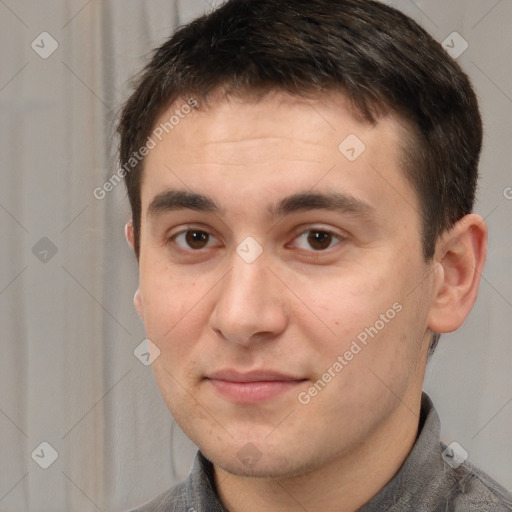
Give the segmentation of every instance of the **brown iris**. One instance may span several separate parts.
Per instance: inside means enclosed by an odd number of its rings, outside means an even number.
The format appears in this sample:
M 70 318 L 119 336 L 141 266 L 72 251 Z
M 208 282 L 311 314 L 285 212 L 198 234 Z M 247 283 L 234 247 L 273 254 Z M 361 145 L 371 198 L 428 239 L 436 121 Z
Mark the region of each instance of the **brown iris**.
M 209 238 L 209 234 L 207 232 L 191 230 L 186 232 L 186 243 L 192 248 L 196 249 L 200 249 L 204 247 L 208 242 Z
M 331 243 L 332 239 L 332 235 L 330 233 L 321 231 L 311 231 L 307 239 L 312 248 L 319 250 L 327 249 Z

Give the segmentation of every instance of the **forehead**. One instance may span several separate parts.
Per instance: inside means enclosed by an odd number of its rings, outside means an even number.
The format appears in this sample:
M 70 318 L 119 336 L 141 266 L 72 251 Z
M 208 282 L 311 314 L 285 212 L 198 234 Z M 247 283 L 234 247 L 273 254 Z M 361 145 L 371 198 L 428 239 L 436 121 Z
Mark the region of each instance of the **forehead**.
M 355 111 L 341 93 L 323 93 L 311 98 L 305 98 L 276 91 L 272 91 L 256 98 L 245 96 L 226 96 L 219 92 L 204 102 L 197 101 L 199 109 L 194 109 L 179 120 L 173 114 L 184 110 L 191 100 L 186 98 L 177 101 L 156 121 L 154 129 L 163 131 L 162 138 L 189 147 L 205 146 L 205 143 L 218 144 L 214 152 L 218 153 L 221 143 L 237 143 L 257 146 L 261 139 L 265 139 L 265 146 L 275 152 L 280 145 L 281 153 L 289 158 L 290 146 L 298 145 L 300 155 L 310 155 L 315 146 L 321 145 L 337 150 L 340 136 L 347 132 L 356 133 L 364 138 L 367 133 L 373 130 L 374 125 L 355 115 Z M 394 118 L 390 117 L 379 123 L 380 136 L 385 131 L 391 132 L 399 130 L 402 124 Z M 168 121 L 174 117 L 178 124 L 169 128 Z M 242 154 L 237 161 L 247 162 L 246 154 Z M 188 156 L 193 160 L 199 154 L 195 153 Z
M 146 157 L 142 182 L 142 198 L 143 216 L 154 197 L 168 189 L 188 190 L 217 198 L 219 202 L 255 203 L 257 197 L 268 201 L 264 208 L 268 209 L 269 200 L 309 189 L 335 190 L 358 198 L 377 207 L 383 204 L 393 207 L 405 201 L 408 208 L 418 211 L 416 198 L 401 169 L 401 145 L 404 129 L 399 119 L 388 116 L 372 124 L 357 118 L 342 94 L 326 94 L 313 99 L 307 99 L 280 93 L 271 93 L 258 100 L 227 98 L 200 105 L 198 110 L 185 108 L 187 99 L 177 101 L 157 120 L 152 136 L 156 145 Z

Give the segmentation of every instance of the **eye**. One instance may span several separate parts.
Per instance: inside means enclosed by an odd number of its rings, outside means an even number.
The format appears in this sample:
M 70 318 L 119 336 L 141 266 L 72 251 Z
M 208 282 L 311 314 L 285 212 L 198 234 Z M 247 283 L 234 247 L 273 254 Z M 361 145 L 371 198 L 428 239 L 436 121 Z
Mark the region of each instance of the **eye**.
M 296 244 L 299 248 L 309 250 L 308 246 L 314 249 L 314 251 L 324 251 L 337 244 L 334 243 L 337 239 L 340 243 L 346 238 L 344 237 L 323 229 L 311 229 L 304 232 L 294 240 L 300 240 L 302 243 Z
M 210 244 L 211 241 L 216 239 L 212 235 L 205 231 L 197 229 L 188 229 L 190 230 L 183 231 L 172 236 L 170 239 L 171 242 L 175 243 L 179 246 L 184 249 L 193 249 L 194 251 L 217 245 L 215 244 Z M 181 243 L 179 242 L 181 239 Z

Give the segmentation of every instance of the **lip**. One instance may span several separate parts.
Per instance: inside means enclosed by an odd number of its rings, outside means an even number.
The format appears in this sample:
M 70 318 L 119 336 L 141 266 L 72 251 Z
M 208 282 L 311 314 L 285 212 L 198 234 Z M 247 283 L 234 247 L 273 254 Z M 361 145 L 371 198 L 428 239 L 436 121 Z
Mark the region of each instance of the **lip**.
M 243 373 L 230 369 L 226 369 L 211 373 L 206 378 L 218 393 L 231 400 L 237 403 L 253 403 L 272 399 L 294 388 L 303 383 L 306 379 L 273 371 L 265 370 L 259 370 Z
M 271 370 L 255 370 L 248 372 L 239 372 L 233 369 L 225 369 L 213 372 L 207 376 L 208 379 L 244 383 L 269 381 L 267 382 L 278 381 L 293 381 L 306 380 L 303 378 L 285 374 Z

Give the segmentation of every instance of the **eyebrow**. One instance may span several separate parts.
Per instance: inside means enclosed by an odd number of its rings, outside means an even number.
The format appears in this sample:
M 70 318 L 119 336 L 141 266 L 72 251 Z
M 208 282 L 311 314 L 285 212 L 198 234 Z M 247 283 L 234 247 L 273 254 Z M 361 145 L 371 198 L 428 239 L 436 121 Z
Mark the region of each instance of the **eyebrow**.
M 366 202 L 353 196 L 336 192 L 312 192 L 306 191 L 290 195 L 269 206 L 267 211 L 272 218 L 281 217 L 297 212 L 322 209 L 342 212 L 356 216 L 371 217 L 376 213 L 375 208 Z M 148 208 L 148 216 L 156 216 L 167 212 L 186 209 L 203 212 L 214 213 L 222 216 L 225 212 L 213 198 L 198 193 L 181 190 L 167 190 L 154 197 Z
M 282 199 L 277 203 L 269 207 L 269 214 L 273 217 L 281 217 L 295 212 L 321 209 L 337 211 L 350 214 L 357 216 L 370 216 L 375 213 L 374 207 L 364 201 L 343 193 L 333 192 L 328 193 L 316 192 L 301 192 L 286 197 Z
M 197 211 L 217 213 L 221 213 L 221 209 L 217 203 L 210 197 L 200 194 L 186 191 L 174 190 L 166 190 L 153 198 L 148 208 L 148 216 L 155 216 L 166 212 L 184 209 L 188 209 Z

